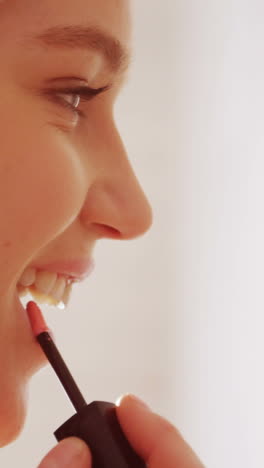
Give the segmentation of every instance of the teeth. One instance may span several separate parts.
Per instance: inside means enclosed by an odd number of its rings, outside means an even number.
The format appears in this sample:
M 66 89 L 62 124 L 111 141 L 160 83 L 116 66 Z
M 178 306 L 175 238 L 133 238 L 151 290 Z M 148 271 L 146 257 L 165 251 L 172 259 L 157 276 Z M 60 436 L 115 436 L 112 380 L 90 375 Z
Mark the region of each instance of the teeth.
M 62 300 L 62 301 L 65 305 L 65 306 L 67 305 L 69 301 L 73 283 L 71 283 L 67 285 L 65 289 L 64 293 L 61 300 Z
M 25 296 L 28 292 L 28 288 L 24 287 L 20 285 L 17 285 L 18 292 L 20 297 L 21 297 Z
M 55 273 L 44 271 L 37 271 L 32 268 L 27 268 L 24 272 L 19 281 L 17 287 L 19 296 L 22 297 L 30 293 L 34 299 L 40 303 L 45 303 L 63 308 L 68 304 L 72 287 L 72 282 L 69 283 L 69 280 L 64 277 L 59 276 Z
M 57 274 L 55 273 L 45 271 L 41 271 L 37 273 L 36 278 L 34 283 L 37 290 L 42 293 L 48 295 L 52 290 L 57 280 Z
M 50 293 L 50 294 L 55 300 L 59 300 L 62 296 L 64 292 L 66 286 L 66 282 L 65 278 L 61 277 L 59 277 L 56 281 L 54 286 Z
M 29 291 L 32 296 L 38 303 L 42 304 L 46 303 L 47 304 L 56 306 L 61 301 L 59 301 L 55 299 L 51 296 L 41 293 L 33 286 L 32 285 L 29 289 Z
M 35 282 L 36 276 L 36 270 L 33 268 L 28 267 L 23 273 L 19 281 L 19 284 L 25 287 L 29 286 Z

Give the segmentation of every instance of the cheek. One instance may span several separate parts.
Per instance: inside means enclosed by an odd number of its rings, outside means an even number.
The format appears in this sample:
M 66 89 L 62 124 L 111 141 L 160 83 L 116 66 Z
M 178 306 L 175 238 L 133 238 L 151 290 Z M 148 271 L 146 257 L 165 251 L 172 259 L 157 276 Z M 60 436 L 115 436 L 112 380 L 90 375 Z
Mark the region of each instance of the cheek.
M 62 232 L 73 220 L 77 216 L 86 195 L 87 181 L 81 161 L 73 147 L 68 141 L 66 135 L 58 131 L 54 126 L 46 125 L 39 128 L 33 126 L 22 129 L 17 126 L 18 130 L 12 138 L 0 133 L 1 140 L 0 155 L 0 197 L 1 219 L 1 232 L 0 243 L 7 242 L 16 250 L 15 255 L 19 255 L 19 250 L 27 255 L 42 247 Z

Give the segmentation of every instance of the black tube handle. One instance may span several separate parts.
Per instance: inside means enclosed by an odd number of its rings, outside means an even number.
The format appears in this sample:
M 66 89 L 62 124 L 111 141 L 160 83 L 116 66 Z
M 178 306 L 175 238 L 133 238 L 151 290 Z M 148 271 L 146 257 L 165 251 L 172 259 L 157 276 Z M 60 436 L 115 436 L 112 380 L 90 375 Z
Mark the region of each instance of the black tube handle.
M 68 437 L 73 436 L 77 437 L 85 441 L 91 450 L 92 456 L 92 468 L 146 468 L 147 466 L 134 450 L 126 438 L 119 423 L 116 412 L 116 406 L 112 403 L 101 401 L 94 401 L 82 409 L 68 420 L 54 432 L 55 438 L 59 441 Z

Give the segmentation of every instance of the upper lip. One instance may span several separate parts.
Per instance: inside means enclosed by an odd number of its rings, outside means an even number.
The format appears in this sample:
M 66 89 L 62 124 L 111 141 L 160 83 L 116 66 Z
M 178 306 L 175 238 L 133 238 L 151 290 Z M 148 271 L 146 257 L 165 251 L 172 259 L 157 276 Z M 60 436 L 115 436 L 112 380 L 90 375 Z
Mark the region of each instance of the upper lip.
M 41 270 L 45 270 L 66 276 L 78 281 L 81 281 L 87 277 L 93 271 L 95 264 L 93 258 L 83 258 L 79 259 L 67 259 L 59 260 L 48 263 L 44 265 L 34 265 L 34 268 Z

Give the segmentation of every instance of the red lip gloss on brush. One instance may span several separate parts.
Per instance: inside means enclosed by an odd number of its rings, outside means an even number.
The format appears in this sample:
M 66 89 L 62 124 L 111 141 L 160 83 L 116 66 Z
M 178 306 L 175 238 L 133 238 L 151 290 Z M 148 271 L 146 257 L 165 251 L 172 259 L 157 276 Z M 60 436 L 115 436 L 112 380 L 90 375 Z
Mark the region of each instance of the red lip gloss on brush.
M 113 403 L 101 401 L 97 401 L 87 404 L 73 378 L 57 348 L 50 334 L 50 332 L 42 315 L 41 311 L 35 302 L 31 301 L 26 306 L 33 333 L 60 380 L 77 413 L 68 420 L 53 433 L 58 441 L 73 436 L 80 438 L 85 441 L 91 450 L 93 462 L 93 468 L 146 468 L 145 462 L 138 456 L 129 443 L 124 434 L 118 421 L 116 413 L 116 407 Z

